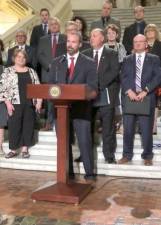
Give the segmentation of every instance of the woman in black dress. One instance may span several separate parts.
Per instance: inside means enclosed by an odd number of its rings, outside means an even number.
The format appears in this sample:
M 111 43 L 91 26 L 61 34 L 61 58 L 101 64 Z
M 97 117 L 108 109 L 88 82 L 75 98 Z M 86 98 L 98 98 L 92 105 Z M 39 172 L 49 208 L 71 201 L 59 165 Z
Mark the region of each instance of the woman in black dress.
M 35 118 L 35 108 L 39 113 L 41 107 L 42 99 L 35 99 L 31 100 L 27 98 L 26 94 L 27 84 L 39 84 L 39 80 L 37 74 L 33 69 L 26 66 L 27 56 L 26 52 L 23 50 L 16 49 L 14 53 L 13 58 L 14 66 L 6 68 L 2 74 L 0 82 L 0 100 L 5 102 L 9 116 L 8 121 L 9 143 L 10 152 L 4 157 L 9 158 L 14 157 L 18 155 L 17 149 L 21 148 L 22 156 L 24 158 L 29 158 L 30 156 L 27 148 L 33 145 L 34 124 Z

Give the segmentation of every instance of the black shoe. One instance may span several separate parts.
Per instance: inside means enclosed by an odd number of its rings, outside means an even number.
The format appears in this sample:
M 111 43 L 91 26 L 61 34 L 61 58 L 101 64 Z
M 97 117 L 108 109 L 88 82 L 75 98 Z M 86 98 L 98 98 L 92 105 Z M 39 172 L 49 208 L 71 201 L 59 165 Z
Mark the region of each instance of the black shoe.
M 82 162 L 82 157 L 80 156 L 73 161 L 78 163 L 81 162 Z
M 84 175 L 84 179 L 87 180 L 95 181 L 96 179 L 96 175 L 92 174 L 94 175 Z
M 116 164 L 117 163 L 115 159 L 116 158 L 109 158 L 105 160 L 106 163 L 111 164 Z

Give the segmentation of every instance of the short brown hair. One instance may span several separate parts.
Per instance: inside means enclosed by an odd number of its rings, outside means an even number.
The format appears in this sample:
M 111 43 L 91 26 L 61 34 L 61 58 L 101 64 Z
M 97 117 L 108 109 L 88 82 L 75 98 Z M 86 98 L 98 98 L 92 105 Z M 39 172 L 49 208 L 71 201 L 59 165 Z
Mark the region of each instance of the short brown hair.
M 107 34 L 108 29 L 112 29 L 111 30 L 116 32 L 117 35 L 119 33 L 119 29 L 118 26 L 115 25 L 115 24 L 112 24 L 108 25 L 105 29 L 105 33 Z
M 27 63 L 28 57 L 28 56 L 25 50 L 21 49 L 15 49 L 13 53 L 12 60 L 14 63 L 15 61 L 15 59 L 19 53 L 22 53 L 23 55 L 26 60 Z
M 50 13 L 48 9 L 47 8 L 43 8 L 40 10 L 40 14 L 44 11 L 45 11 L 49 14 L 47 15 L 50 15 Z

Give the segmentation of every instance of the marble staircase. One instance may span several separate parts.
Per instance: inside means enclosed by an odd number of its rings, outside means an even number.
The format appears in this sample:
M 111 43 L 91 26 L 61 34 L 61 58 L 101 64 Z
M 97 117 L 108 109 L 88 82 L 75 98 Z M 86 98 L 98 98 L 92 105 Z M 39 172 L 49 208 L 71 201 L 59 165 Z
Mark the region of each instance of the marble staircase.
M 121 22 L 122 34 L 123 36 L 124 29 L 125 27 L 134 22 L 133 8 L 122 9 L 114 8 L 112 12 L 112 16 L 117 17 L 120 21 Z M 148 23 L 155 23 L 159 28 L 161 32 L 161 6 L 148 6 L 150 7 L 145 7 L 145 21 Z M 88 27 L 88 31 L 89 31 L 91 22 L 100 18 L 101 12 L 101 10 L 94 10 L 90 9 L 92 10 L 74 10 L 73 12 L 75 16 L 78 15 L 83 17 L 87 22 Z
M 102 142 L 96 147 L 95 152 L 95 165 L 97 174 L 115 176 L 139 177 L 152 178 L 161 178 L 161 123 L 159 118 L 157 123 L 158 131 L 157 135 L 154 135 L 154 166 L 144 166 L 141 158 L 141 154 L 142 150 L 141 145 L 140 135 L 136 134 L 135 136 L 134 149 L 134 154 L 133 161 L 126 165 L 110 164 L 105 163 L 104 158 L 102 152 Z M 57 154 L 56 149 L 56 136 L 55 132 L 38 132 L 38 140 L 37 144 L 30 148 L 30 152 L 31 156 L 29 159 L 22 159 L 21 155 L 15 158 L 9 159 L 5 159 L 4 157 L 0 157 L 0 168 L 20 169 L 25 170 L 50 171 L 56 172 L 56 158 Z M 117 144 L 116 159 L 120 159 L 122 155 L 122 135 L 117 133 Z M 78 173 L 84 174 L 84 171 L 82 163 L 78 164 L 79 163 L 74 163 L 75 168 L 75 172 Z M 76 145 L 73 147 L 74 159 L 79 155 L 79 151 Z M 8 151 L 8 143 L 6 140 L 3 145 L 4 149 L 7 154 Z

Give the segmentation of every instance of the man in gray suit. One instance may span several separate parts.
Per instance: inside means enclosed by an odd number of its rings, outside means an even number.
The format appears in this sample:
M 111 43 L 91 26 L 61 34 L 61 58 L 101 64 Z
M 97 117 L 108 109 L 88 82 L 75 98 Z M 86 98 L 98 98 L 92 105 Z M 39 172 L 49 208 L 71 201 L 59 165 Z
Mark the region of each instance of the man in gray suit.
M 121 28 L 120 21 L 116 18 L 110 16 L 112 11 L 112 4 L 109 0 L 105 0 L 103 4 L 102 9 L 101 18 L 98 20 L 92 22 L 91 25 L 91 30 L 97 28 L 103 29 L 103 30 L 108 26 L 106 25 L 112 24 L 116 24 L 114 25 L 118 26 L 119 30 L 119 34 L 118 39 L 120 39 L 121 35 Z
M 60 22 L 58 18 L 54 17 L 49 19 L 49 26 L 50 34 L 42 37 L 39 42 L 37 54 L 38 61 L 40 64 L 42 69 L 41 70 L 41 82 L 44 83 L 48 83 L 49 77 L 49 71 L 51 66 L 52 60 L 56 57 L 60 56 L 60 55 L 64 54 L 65 49 L 62 49 L 61 44 L 62 43 L 66 41 L 66 37 L 65 35 L 60 33 Z M 50 101 L 48 101 L 47 108 L 47 119 L 46 124 L 44 128 L 42 128 L 42 130 L 47 131 L 52 129 L 54 121 L 53 114 L 53 107 Z
M 48 81 L 49 71 L 51 63 L 53 59 L 54 58 L 62 54 L 63 53 L 59 53 L 59 44 L 65 42 L 66 40 L 66 39 L 65 35 L 60 33 L 60 22 L 58 18 L 54 17 L 49 19 L 49 29 L 51 33 L 48 35 L 44 36 L 41 38 L 40 39 L 38 47 L 38 51 L 37 55 L 39 63 L 41 64 L 42 70 L 41 76 L 41 80 L 43 83 L 47 83 Z

